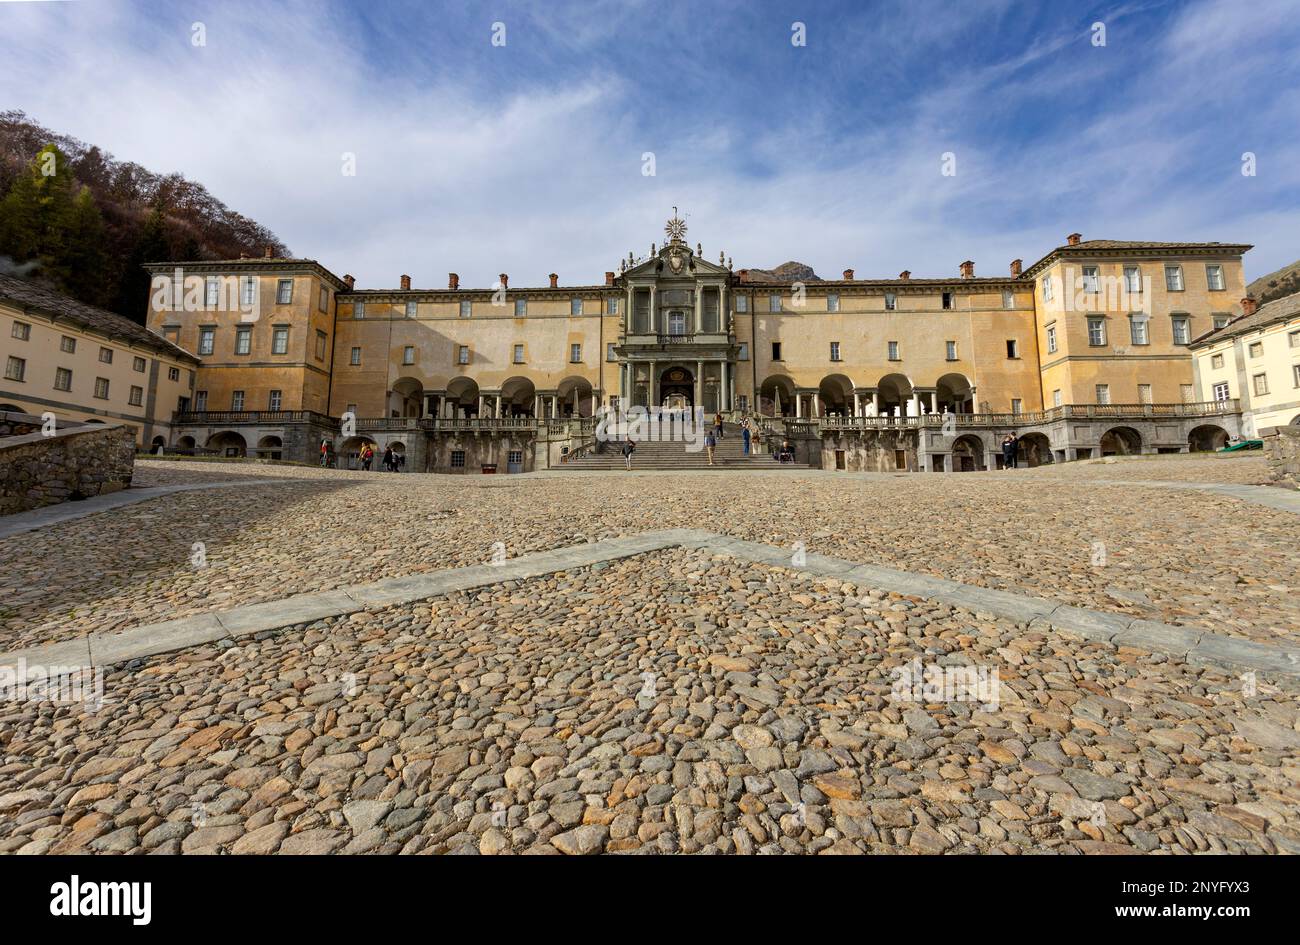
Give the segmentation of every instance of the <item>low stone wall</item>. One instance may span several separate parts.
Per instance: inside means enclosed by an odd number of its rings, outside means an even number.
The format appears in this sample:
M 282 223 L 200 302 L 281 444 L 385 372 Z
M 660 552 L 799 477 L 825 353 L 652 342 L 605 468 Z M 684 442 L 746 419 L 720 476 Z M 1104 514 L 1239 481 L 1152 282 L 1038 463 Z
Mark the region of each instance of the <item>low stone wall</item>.
M 47 436 L 38 432 L 0 437 L 0 514 L 9 514 L 43 506 L 118 491 L 131 485 L 136 442 L 132 428 L 121 425 L 80 425 L 64 427 Z
M 1270 484 L 1292 489 L 1300 489 L 1300 426 L 1278 426 L 1266 428 L 1260 431 L 1268 464 Z

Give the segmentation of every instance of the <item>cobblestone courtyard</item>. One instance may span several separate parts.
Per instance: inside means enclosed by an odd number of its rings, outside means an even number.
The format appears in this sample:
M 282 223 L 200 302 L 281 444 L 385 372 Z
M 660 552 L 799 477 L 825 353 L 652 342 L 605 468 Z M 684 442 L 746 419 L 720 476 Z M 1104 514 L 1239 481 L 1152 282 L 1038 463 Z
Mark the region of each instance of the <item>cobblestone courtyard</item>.
M 702 547 L 672 547 L 190 645 L 107 667 L 102 707 L 15 700 L 0 704 L 0 852 L 104 852 L 1300 852 L 1300 669 L 1253 674 L 1150 647 L 1087 638 L 1030 620 L 802 569 L 799 554 L 822 555 L 1184 629 L 1202 641 L 1227 640 L 1294 651 L 1300 644 L 1300 516 L 1223 490 L 1263 480 L 1262 460 L 1249 457 L 1157 458 L 961 476 L 796 474 L 437 477 L 204 463 L 140 462 L 136 486 L 203 485 L 0 538 L 0 652 L 111 636 L 118 631 L 394 578 L 422 576 L 671 528 L 699 529 L 788 551 L 790 561 L 761 563 Z M 908 665 L 994 671 L 996 695 L 895 698 L 898 676 Z

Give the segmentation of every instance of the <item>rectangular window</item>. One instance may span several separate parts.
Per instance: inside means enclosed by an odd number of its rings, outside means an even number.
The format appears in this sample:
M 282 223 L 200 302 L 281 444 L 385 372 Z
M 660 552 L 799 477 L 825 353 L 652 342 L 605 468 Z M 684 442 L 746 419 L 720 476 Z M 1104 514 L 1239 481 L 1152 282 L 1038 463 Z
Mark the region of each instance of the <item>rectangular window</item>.
M 1252 381 L 1253 391 L 1255 395 L 1266 395 L 1269 391 L 1266 373 L 1261 373 L 1252 376 Z
M 1022 399 L 1018 398 L 1012 398 L 1011 403 L 1011 410 L 1012 414 L 1020 414 L 1022 411 Z
M 771 360 L 776 361 L 782 360 L 782 351 L 780 342 L 773 342 L 771 345 Z
M 1063 402 L 1061 389 L 1055 389 L 1053 392 L 1053 407 L 1060 407 Z
M 1090 294 L 1096 294 L 1100 291 L 1098 267 L 1093 266 L 1084 266 L 1082 269 L 1083 291 Z
M 1212 317 L 1212 325 L 1215 330 L 1225 327 L 1231 319 L 1231 316 L 1224 314 L 1214 314 Z
M 841 360 L 840 355 L 840 342 L 830 342 L 830 361 L 837 362 Z
M 1222 402 L 1230 399 L 1229 383 L 1225 382 L 1220 382 L 1213 385 L 1212 391 L 1215 402 Z
M 11 333 L 13 338 L 24 341 L 30 340 L 30 324 L 16 321 L 13 324 Z
M 241 304 L 245 306 L 253 306 L 255 297 L 255 281 L 254 277 L 244 276 L 241 281 Z
M 279 355 L 286 354 L 288 349 L 289 330 L 289 326 L 275 326 L 273 329 L 273 338 L 272 353 Z
M 283 305 L 291 303 L 292 297 L 293 282 L 292 279 L 279 279 L 277 285 L 277 304 Z
M 467 299 L 465 300 L 461 300 L 459 306 L 459 317 L 463 318 L 467 318 L 471 317 L 472 311 L 472 301 Z
M 518 298 L 514 300 L 514 313 L 515 317 L 520 318 L 527 316 L 527 300 L 522 298 Z
M 105 347 L 100 348 L 98 360 L 102 363 L 111 364 L 113 361 L 113 353 L 112 349 Z
M 199 348 L 198 353 L 201 355 L 212 355 L 214 352 L 215 329 L 211 327 L 201 327 L 199 330 Z
M 768 300 L 768 310 L 772 313 L 780 312 L 782 309 L 781 302 L 781 298 L 779 294 L 770 294 Z
M 178 382 L 180 378 L 180 372 L 178 367 L 168 367 L 168 380 L 172 382 Z
M 354 303 L 354 310 L 353 314 L 355 319 L 365 319 L 365 303 L 362 301 L 358 301 Z
M 322 330 L 316 330 L 316 359 L 322 361 L 325 359 L 328 337 L 326 332 Z
M 739 313 L 748 313 L 748 296 L 742 295 L 735 296 L 735 310 Z
M 62 336 L 60 343 L 60 350 L 65 353 L 75 353 L 76 349 L 76 339 L 69 336 Z
M 607 300 L 607 314 L 612 315 L 619 315 L 619 299 L 616 297 L 612 297 Z
M 887 344 L 887 356 L 889 361 L 896 361 L 900 360 L 900 356 L 899 341 L 889 341 Z
M 1221 369 L 1224 365 L 1224 355 L 1220 353 L 1212 355 L 1211 360 L 1211 367 L 1214 369 Z
M 415 362 L 415 346 L 404 346 L 403 351 L 403 365 L 413 365 Z
M 72 382 L 72 370 L 60 367 L 56 369 L 54 388 L 61 391 L 70 391 Z
M 1145 315 L 1130 315 L 1130 321 L 1131 343 L 1136 346 L 1149 344 L 1148 320 Z
M 1053 284 L 1050 276 L 1045 276 L 1043 280 L 1041 289 L 1042 293 L 1043 302 L 1049 302 L 1053 300 Z
M 524 344 L 515 344 L 513 347 L 513 363 L 518 364 L 524 363 Z M 613 344 L 610 347 L 612 352 Z
M 328 291 L 325 286 L 321 286 L 318 295 L 318 309 L 322 312 L 326 312 L 328 309 Z
M 895 293 L 886 293 L 884 297 L 885 311 L 892 311 L 896 310 L 897 304 L 897 298 Z
M 573 343 L 570 347 L 570 363 L 581 363 L 582 359 L 581 344 Z
M 617 356 L 615 351 L 616 345 L 615 343 L 607 343 L 607 347 L 606 358 L 608 362 L 613 362 L 617 360 Z
M 1124 283 L 1126 293 L 1132 294 L 1141 292 L 1141 276 L 1139 267 L 1135 266 L 1124 266 Z
M 246 355 L 250 353 L 251 349 L 251 328 L 245 327 L 238 327 L 236 330 L 236 336 L 235 355 Z
M 1300 348 L 1300 330 L 1298 330 L 1289 332 L 1288 337 L 1288 344 L 1290 348 Z
M 132 385 L 129 392 L 129 405 L 134 406 L 141 406 L 143 402 L 143 387 Z
M 946 361 L 957 361 L 957 342 L 953 340 L 949 340 L 945 342 L 946 348 Z
M 219 278 L 214 276 L 210 276 L 205 278 L 205 308 L 214 309 L 218 307 L 220 298 L 219 289 Z
M 738 346 L 738 360 L 743 361 L 749 361 L 749 346 L 747 342 L 741 342 Z
M 1139 403 L 1144 404 L 1150 404 L 1153 402 L 1152 385 L 1148 383 L 1139 383 L 1138 387 Z
M 1300 387 L 1300 364 L 1293 365 L 1293 386 Z
M 361 363 L 361 348 L 355 346 L 351 348 L 350 355 L 350 365 L 355 366 L 359 366 Z
M 282 391 L 278 390 L 270 390 L 268 397 L 268 410 L 275 412 L 282 410 Z
M 1195 389 L 1193 384 L 1181 384 L 1180 389 L 1181 403 L 1191 403 L 1195 402 Z
M 1263 351 L 1262 342 L 1253 342 L 1248 347 L 1248 353 L 1251 358 L 1257 358 L 1262 357 Z
M 1018 346 L 1018 341 L 1015 339 L 1006 339 L 1006 353 L 1008 359 L 1019 359 Z
M 206 411 L 208 392 L 205 390 L 196 390 L 194 400 L 194 408 L 196 412 L 201 412 Z
M 954 294 L 950 292 L 944 292 L 942 295 L 942 309 L 949 310 L 954 307 Z
M 108 399 L 110 388 L 109 380 L 105 378 L 100 377 L 96 379 L 95 386 L 94 397 L 98 399 Z
M 1004 290 L 1002 294 L 1003 304 L 1003 309 L 1014 309 L 1015 305 L 1015 300 L 1014 293 L 1009 290 Z
M 739 411 L 743 414 L 747 413 L 749 408 L 749 404 L 747 395 L 738 395 L 737 399 Z
M 6 379 L 23 382 L 25 375 L 25 359 L 10 355 L 7 359 L 5 374 Z
M 405 317 L 410 318 L 415 318 L 417 314 L 418 308 L 416 301 L 407 301 L 405 304 Z
M 233 390 L 231 400 L 231 411 L 243 411 L 245 402 L 245 392 L 242 390 Z
M 145 372 L 147 365 L 146 359 L 138 356 L 133 356 L 133 370 L 138 373 L 142 373 Z
M 1225 289 L 1225 284 L 1221 265 L 1210 264 L 1206 266 L 1206 276 L 1208 289 L 1212 291 L 1221 291 Z
M 1165 265 L 1166 286 L 1168 291 L 1183 291 L 1183 278 L 1181 266 L 1175 265 Z
M 1176 345 L 1186 345 L 1190 343 L 1190 316 L 1172 316 L 1173 342 Z
M 836 294 L 828 294 L 826 297 L 826 306 L 828 312 L 839 312 L 839 296 Z
M 1047 345 L 1047 349 L 1049 353 L 1055 353 L 1057 350 L 1057 334 L 1056 327 L 1053 325 L 1047 327 L 1046 331 Z
M 1089 317 L 1087 321 L 1088 327 L 1088 342 L 1090 346 L 1104 346 L 1106 343 L 1105 320 L 1103 317 Z
M 583 313 L 582 300 L 579 298 L 572 298 L 570 304 L 570 312 L 571 316 L 581 316 Z
M 469 364 L 469 357 L 470 355 L 469 346 L 458 346 L 458 354 L 457 363 L 461 365 L 465 365 Z
M 1095 389 L 1096 403 L 1102 405 L 1110 403 L 1110 394 L 1108 384 L 1096 384 Z
M 464 450 L 452 450 L 450 456 L 450 464 L 452 468 L 464 468 L 466 455 Z

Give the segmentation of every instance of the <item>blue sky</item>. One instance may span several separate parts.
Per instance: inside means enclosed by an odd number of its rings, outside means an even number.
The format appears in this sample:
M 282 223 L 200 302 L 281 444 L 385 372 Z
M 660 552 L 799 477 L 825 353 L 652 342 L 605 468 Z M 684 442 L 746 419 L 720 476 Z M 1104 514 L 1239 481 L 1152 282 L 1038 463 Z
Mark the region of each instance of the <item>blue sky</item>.
M 465 285 L 487 286 L 508 271 L 513 285 L 542 285 L 552 270 L 568 285 L 596 282 L 630 250 L 644 254 L 676 204 L 711 259 L 724 249 L 740 268 L 799 259 L 829 277 L 850 266 L 861 276 L 955 275 L 962 259 L 975 259 L 978 274 L 1002 274 L 1013 257 L 1032 261 L 1076 230 L 1088 238 L 1245 241 L 1257 246 L 1245 259 L 1250 279 L 1300 257 L 1300 0 L 1076 3 L 785 2 L 403 3 L 142 3 L 86 0 L 73 3 L 0 3 L 0 104 L 161 172 L 180 171 L 276 232 L 293 250 L 371 287 L 393 286 L 407 272 L 417 287 L 439 287 L 456 270 Z M 1245 151 L 1256 154 L 1256 176 L 1240 174 Z M 343 152 L 356 154 L 356 176 L 341 173 Z M 806 24 L 806 46 L 791 44 L 793 23 Z M 940 173 L 945 152 L 956 155 L 956 176 Z M 206 28 L 206 46 L 190 42 L 196 21 Z M 643 153 L 655 154 L 655 176 L 643 175 Z M 491 44 L 496 22 L 505 23 L 505 46 Z M 1096 22 L 1105 24 L 1105 46 L 1092 43 Z

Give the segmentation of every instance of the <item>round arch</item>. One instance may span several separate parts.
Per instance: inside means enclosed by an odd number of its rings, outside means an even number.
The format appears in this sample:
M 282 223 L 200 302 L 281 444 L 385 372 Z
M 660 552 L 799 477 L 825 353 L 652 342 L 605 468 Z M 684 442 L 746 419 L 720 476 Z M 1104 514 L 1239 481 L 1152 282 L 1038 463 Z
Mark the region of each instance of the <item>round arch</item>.
M 1230 438 L 1228 432 L 1221 427 L 1211 424 L 1204 424 L 1191 430 L 1188 437 L 1189 452 L 1211 452 L 1221 449 L 1227 445 Z
M 520 376 L 515 376 L 506 380 L 501 386 L 502 408 L 504 416 L 515 417 L 534 416 L 536 404 L 536 387 L 533 381 L 526 377 Z
M 478 411 L 479 385 L 471 378 L 463 375 L 453 378 L 447 385 L 446 401 L 452 405 L 455 417 L 472 417 L 477 415 Z
M 1049 438 L 1041 432 L 1032 432 L 1017 437 L 1017 459 L 1019 463 L 1031 467 L 1053 463 L 1054 459 Z
M 247 442 L 242 435 L 234 431 L 220 431 L 207 438 L 206 449 L 218 451 L 224 456 L 234 458 L 241 458 L 247 456 Z
M 370 445 L 373 450 L 378 446 L 375 440 L 366 436 L 353 436 L 344 440 L 338 449 L 339 463 L 340 468 L 353 469 L 362 469 L 360 451 L 364 445 Z
M 561 417 L 588 417 L 592 415 L 592 403 L 593 385 L 586 377 L 571 375 L 561 380 L 557 388 L 557 414 Z
M 177 440 L 176 447 L 181 450 L 193 452 L 196 447 L 196 441 L 194 437 L 190 435 L 184 435 Z
M 153 437 L 150 446 L 150 453 L 157 455 L 161 454 L 165 451 L 166 441 L 164 437 L 160 435 Z
M 283 445 L 281 437 L 273 435 L 267 435 L 260 438 L 258 444 L 257 451 L 260 457 L 278 460 L 282 458 L 282 447 Z
M 946 409 L 954 413 L 972 413 L 974 401 L 973 385 L 965 375 L 958 373 L 949 373 L 940 377 L 936 385 L 936 398 L 938 410 L 942 412 Z
M 953 461 L 952 466 L 954 472 L 963 472 L 982 471 L 986 469 L 986 454 L 985 445 L 980 437 L 973 434 L 965 434 L 955 439 L 952 448 Z
M 792 380 L 787 375 L 770 375 L 762 381 L 759 391 L 758 413 L 764 416 L 780 416 L 789 417 L 795 415 L 795 388 Z
M 818 391 L 823 416 L 837 415 L 850 417 L 853 413 L 854 393 L 854 383 L 844 374 L 832 374 L 825 377 L 820 381 Z
M 419 417 L 422 412 L 423 393 L 424 387 L 420 380 L 414 377 L 404 376 L 393 382 L 390 394 L 389 406 L 390 414 L 399 417 Z
M 914 389 L 912 383 L 909 378 L 902 374 L 894 373 L 882 377 L 876 386 L 878 394 L 880 415 L 906 416 L 907 411 L 907 402 L 912 397 Z
M 10 412 L 27 414 L 30 411 L 13 404 L 0 404 L 0 412 Z
M 1100 439 L 1100 452 L 1102 456 L 1115 455 L 1128 455 L 1140 453 L 1142 445 L 1141 435 L 1133 427 L 1119 426 L 1107 430 Z

